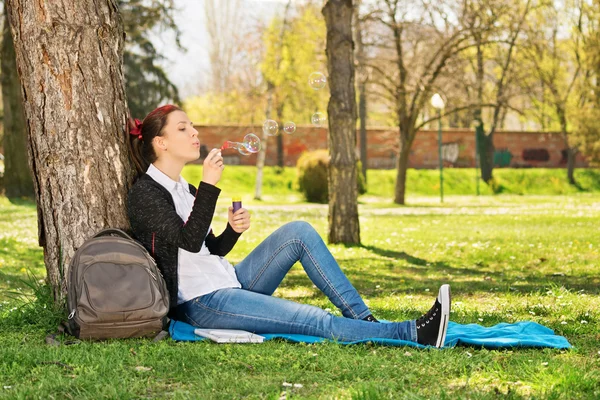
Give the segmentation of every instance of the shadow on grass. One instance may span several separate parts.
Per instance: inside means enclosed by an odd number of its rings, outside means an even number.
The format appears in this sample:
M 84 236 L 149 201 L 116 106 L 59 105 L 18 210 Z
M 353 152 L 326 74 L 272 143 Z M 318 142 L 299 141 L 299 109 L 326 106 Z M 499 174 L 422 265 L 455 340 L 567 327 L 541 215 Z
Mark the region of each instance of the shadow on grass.
M 476 264 L 471 268 L 459 268 L 443 261 L 431 261 L 413 256 L 403 251 L 389 250 L 369 245 L 367 246 L 345 246 L 363 248 L 371 251 L 374 255 L 394 259 L 389 261 L 376 257 L 350 258 L 346 259 L 338 258 L 338 262 L 352 284 L 360 293 L 369 296 L 376 296 L 392 292 L 397 294 L 426 293 L 427 288 L 433 296 L 436 288 L 445 283 L 451 284 L 454 293 L 470 296 L 494 293 L 537 293 L 544 292 L 552 287 L 564 287 L 571 291 L 583 290 L 589 294 L 600 293 L 600 278 L 592 275 L 587 276 L 547 275 L 541 277 L 534 268 L 529 273 L 519 270 L 519 277 L 515 278 L 516 271 L 491 271 L 483 264 Z M 297 271 L 287 275 L 281 287 L 313 287 L 306 273 L 301 268 Z M 310 295 L 301 297 L 308 299 L 325 296 L 318 289 Z M 409 265 L 395 265 L 394 260 L 405 260 Z M 372 272 L 363 268 L 371 265 L 375 266 Z M 447 278 L 439 277 L 440 274 L 447 275 Z M 437 275 L 434 279 L 430 275 Z
M 386 257 L 397 259 L 404 260 L 411 264 L 419 266 L 431 266 L 435 268 L 448 268 L 452 266 L 444 262 L 431 262 L 421 258 L 415 257 L 403 251 L 399 251 L 384 249 L 375 246 L 369 245 L 363 245 L 359 247 L 361 247 L 372 252 L 373 253 L 381 256 Z
M 35 207 L 36 203 L 34 199 L 32 198 L 24 197 L 20 197 L 22 198 L 7 198 L 12 205 L 19 206 L 31 206 Z

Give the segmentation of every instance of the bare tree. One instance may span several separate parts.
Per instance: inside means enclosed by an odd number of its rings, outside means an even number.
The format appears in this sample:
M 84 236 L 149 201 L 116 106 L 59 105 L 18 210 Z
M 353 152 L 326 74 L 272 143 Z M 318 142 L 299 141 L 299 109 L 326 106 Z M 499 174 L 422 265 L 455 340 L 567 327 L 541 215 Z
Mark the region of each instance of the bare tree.
M 266 132 L 263 132 L 263 137 L 261 143 L 261 149 L 258 154 L 256 166 L 257 166 L 257 175 L 255 185 L 255 193 L 254 198 L 261 201 L 262 195 L 262 191 L 263 173 L 269 136 Z M 271 117 L 274 99 L 276 96 L 276 85 L 271 81 L 267 79 L 267 101 L 266 118 L 270 119 Z M 287 22 L 291 5 L 291 0 L 288 0 L 284 13 L 283 21 L 280 32 L 280 42 L 283 43 L 287 27 Z M 278 139 L 278 163 L 280 158 L 283 164 L 283 147 L 281 142 L 282 140 L 282 134 L 280 131 Z M 275 70 L 279 70 L 282 60 L 281 53 L 276 58 L 276 63 Z M 277 120 L 281 121 L 282 102 L 277 108 Z
M 476 54 L 474 61 L 476 101 L 479 105 L 474 110 L 473 117 L 478 123 L 478 151 L 482 178 L 487 184 L 493 177 L 494 148 L 493 137 L 510 105 L 511 98 L 516 94 L 515 85 L 518 75 L 514 63 L 515 54 L 520 44 L 520 40 L 531 8 L 531 0 L 526 0 L 525 5 L 518 2 L 507 3 L 503 1 L 469 2 L 473 22 L 471 26 L 472 37 Z M 488 96 L 491 107 L 491 121 L 488 129 L 484 131 L 483 110 L 482 105 L 486 103 L 484 96 L 484 85 L 491 83 L 492 89 Z M 492 71 L 486 74 L 486 60 L 490 70 L 499 70 L 497 77 Z M 486 28 L 492 26 L 498 26 L 495 30 L 491 31 Z M 484 53 L 489 49 L 487 58 Z M 486 47 L 483 42 L 489 43 Z
M 356 46 L 356 64 L 358 73 L 357 86 L 359 95 L 358 114 L 360 125 L 359 129 L 360 145 L 359 151 L 362 171 L 366 183 L 367 176 L 367 165 L 368 161 L 367 154 L 367 93 L 368 71 L 365 65 L 365 48 L 363 39 L 364 21 L 360 16 L 360 9 L 362 4 L 362 0 L 357 0 L 355 5 L 354 20 L 354 31 Z
M 354 81 L 355 77 L 354 64 L 354 46 L 352 32 L 353 7 L 352 0 L 328 0 L 323 9 L 327 30 L 327 45 L 326 50 L 328 62 L 329 82 L 331 95 L 328 107 L 329 123 L 329 134 L 328 139 L 331 159 L 329 169 L 329 230 L 328 239 L 330 243 L 345 243 L 356 244 L 360 243 L 360 234 L 357 199 L 358 195 L 356 159 L 355 149 L 356 143 L 356 105 Z
M 406 182 L 406 175 L 411 147 L 417 131 L 438 117 L 426 118 L 423 113 L 428 109 L 431 95 L 442 88 L 438 84 L 449 66 L 456 61 L 458 54 L 472 47 L 472 28 L 467 9 L 463 2 L 449 3 L 435 3 L 426 1 L 419 3 L 406 0 L 381 0 L 367 12 L 367 19 L 377 22 L 378 35 L 369 45 L 377 49 L 376 56 L 369 59 L 367 64 L 373 75 L 373 82 L 380 97 L 390 102 L 396 117 L 399 133 L 399 152 L 396 165 L 397 171 L 394 201 L 399 204 L 405 204 Z M 449 107 L 441 117 L 472 108 L 471 104 Z M 483 25 L 481 29 L 486 30 L 491 28 Z
M 133 178 L 134 169 L 127 151 L 125 132 L 127 110 L 122 65 L 124 32 L 116 1 L 82 0 L 74 2 L 7 0 L 7 9 L 12 32 L 28 130 L 28 149 L 38 209 L 38 241 L 43 248 L 48 280 L 53 287 L 56 301 L 65 297 L 68 264 L 76 249 L 93 233 L 108 226 L 125 228 L 129 226 L 125 208 L 127 191 Z
M 208 32 L 210 40 L 209 58 L 210 58 L 213 88 L 214 92 L 221 93 L 229 91 L 231 84 L 230 80 L 234 66 L 235 60 L 237 43 L 239 39 L 236 33 L 239 31 L 241 5 L 241 0 L 230 0 L 226 1 L 212 0 L 205 0 L 205 6 L 206 28 Z
M 541 96 L 545 96 L 545 101 L 552 107 L 556 117 L 560 131 L 563 135 L 567 152 L 567 178 L 570 184 L 577 184 L 574 177 L 575 159 L 578 149 L 569 143 L 570 121 L 573 109 L 581 106 L 582 97 L 577 94 L 578 81 L 585 80 L 592 71 L 586 69 L 583 60 L 583 22 L 585 17 L 583 3 L 578 1 L 573 3 L 565 2 L 565 9 L 560 9 L 558 4 L 550 4 L 539 12 L 527 32 L 528 36 L 524 51 L 524 57 L 528 61 L 529 69 L 538 81 L 542 83 L 543 93 L 530 85 L 529 94 L 532 99 L 539 101 Z M 571 30 L 571 37 L 567 40 L 561 37 L 563 29 Z

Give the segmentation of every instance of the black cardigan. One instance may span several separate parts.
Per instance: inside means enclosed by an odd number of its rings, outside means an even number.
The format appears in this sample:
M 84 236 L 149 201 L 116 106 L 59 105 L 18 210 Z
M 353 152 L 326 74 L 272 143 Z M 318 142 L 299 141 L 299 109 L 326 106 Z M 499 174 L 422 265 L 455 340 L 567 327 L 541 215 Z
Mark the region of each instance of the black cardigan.
M 134 237 L 147 249 L 154 258 L 165 280 L 170 297 L 170 310 L 174 310 L 177 304 L 178 284 L 178 247 L 193 253 L 200 251 L 205 238 L 207 247 L 212 255 L 226 256 L 234 246 L 240 236 L 228 223 L 224 232 L 218 237 L 209 231 L 220 189 L 208 183 L 201 182 L 197 191 L 193 185 L 189 185 L 190 193 L 195 196 L 193 207 L 188 219 L 185 223 L 177 213 L 171 193 L 148 175 L 144 174 L 137 180 L 128 193 L 127 210 Z

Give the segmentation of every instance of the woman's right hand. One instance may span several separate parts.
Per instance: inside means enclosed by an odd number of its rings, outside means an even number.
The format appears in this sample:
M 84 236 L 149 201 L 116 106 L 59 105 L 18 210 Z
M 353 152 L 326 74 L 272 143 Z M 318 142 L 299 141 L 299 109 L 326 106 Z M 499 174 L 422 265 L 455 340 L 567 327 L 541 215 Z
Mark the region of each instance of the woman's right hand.
M 223 158 L 219 149 L 215 148 L 210 151 L 204 161 L 203 166 L 203 176 L 202 181 L 203 181 L 212 185 L 216 185 L 220 179 L 224 166 Z

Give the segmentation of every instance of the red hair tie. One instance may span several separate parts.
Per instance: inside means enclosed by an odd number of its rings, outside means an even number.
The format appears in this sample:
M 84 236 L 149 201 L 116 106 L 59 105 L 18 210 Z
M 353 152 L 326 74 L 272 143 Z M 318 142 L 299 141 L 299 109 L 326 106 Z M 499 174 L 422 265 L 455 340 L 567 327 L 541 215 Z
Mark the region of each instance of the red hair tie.
M 142 132 L 141 134 L 142 122 L 138 119 L 134 119 L 135 125 L 135 127 L 130 129 L 130 134 L 138 136 L 138 139 L 142 140 Z

